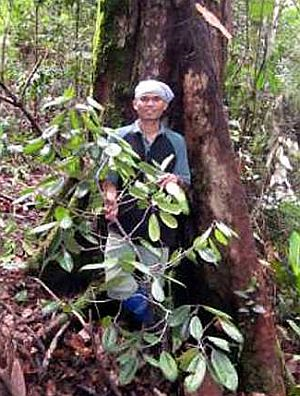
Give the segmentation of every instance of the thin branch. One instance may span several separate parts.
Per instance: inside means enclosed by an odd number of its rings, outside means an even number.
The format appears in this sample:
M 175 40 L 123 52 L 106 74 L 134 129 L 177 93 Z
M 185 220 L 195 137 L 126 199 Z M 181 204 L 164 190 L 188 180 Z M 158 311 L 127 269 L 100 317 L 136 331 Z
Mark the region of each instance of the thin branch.
M 0 96 L 0 101 L 6 102 L 7 103 L 11 105 L 14 105 L 14 102 L 10 99 L 1 95 Z
M 7 103 L 8 103 L 17 108 L 20 109 L 25 116 L 29 121 L 31 124 L 32 128 L 36 131 L 37 131 L 41 136 L 43 132 L 41 127 L 34 117 L 26 108 L 22 100 L 21 100 L 5 85 L 3 81 L 0 81 L 0 86 L 6 94 L 8 98 L 1 96 L 0 99 Z
M 63 334 L 70 324 L 70 321 L 68 321 L 62 326 L 53 339 L 47 351 L 46 352 L 42 365 L 43 370 L 45 370 L 46 371 L 48 367 L 53 354 L 55 350 L 56 349 L 60 338 Z
M 44 60 L 47 58 L 48 54 L 48 52 L 50 51 L 46 50 L 43 56 L 37 61 L 27 79 L 22 90 L 21 97 L 23 99 L 25 95 L 27 89 L 30 84 L 32 79 L 34 75 L 37 71 Z

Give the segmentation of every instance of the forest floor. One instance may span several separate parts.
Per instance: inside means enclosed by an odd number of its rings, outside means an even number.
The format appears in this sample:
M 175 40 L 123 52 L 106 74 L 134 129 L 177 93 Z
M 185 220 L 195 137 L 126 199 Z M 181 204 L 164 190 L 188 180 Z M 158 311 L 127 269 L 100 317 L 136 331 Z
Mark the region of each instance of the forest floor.
M 69 319 L 67 315 L 54 313 L 51 309 L 56 303 L 57 296 L 34 275 L 25 270 L 25 263 L 36 247 L 25 241 L 24 236 L 27 230 L 38 224 L 41 215 L 29 204 L 13 203 L 20 195 L 20 191 L 28 186 L 36 185 L 43 176 L 40 169 L 28 171 L 28 166 L 23 168 L 12 163 L 7 165 L 1 164 L 0 182 L 0 306 L 0 396 L 86 396 L 90 395 L 159 396 L 174 394 L 174 390 L 163 379 L 160 373 L 143 368 L 134 382 L 129 385 L 121 387 L 118 382 L 116 361 L 103 350 L 101 343 L 102 329 L 99 322 L 89 320 L 87 325 L 83 326 L 80 318 Z M 293 349 L 293 344 L 285 342 L 285 356 L 288 368 L 298 382 L 300 382 L 300 363 L 292 358 L 298 352 Z
M 38 184 L 43 175 L 39 168 L 28 173 L 28 166 L 21 167 L 19 163 L 1 164 L 0 181 L 0 314 L 0 396 L 80 396 L 97 395 L 160 396 L 171 394 L 166 390 L 171 387 L 159 375 L 144 369 L 131 385 L 121 387 L 118 383 L 116 362 L 103 349 L 101 343 L 102 329 L 100 324 L 94 321 L 83 326 L 77 318 L 70 320 L 67 315 L 51 312 L 51 307 L 55 306 L 57 296 L 33 274 L 26 270 L 26 261 L 36 247 L 25 241 L 24 235 L 31 228 L 37 225 L 41 216 L 30 204 L 14 203 L 24 188 Z

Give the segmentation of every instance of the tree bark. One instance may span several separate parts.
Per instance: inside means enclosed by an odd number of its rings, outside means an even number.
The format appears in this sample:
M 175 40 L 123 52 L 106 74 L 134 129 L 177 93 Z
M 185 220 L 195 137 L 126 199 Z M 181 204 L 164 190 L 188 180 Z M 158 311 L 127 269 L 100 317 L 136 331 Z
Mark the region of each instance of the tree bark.
M 215 52 L 217 38 L 212 36 L 212 29 L 195 10 L 195 0 L 144 0 L 144 2 L 119 0 L 114 2 L 117 14 L 107 13 L 111 26 L 117 26 L 122 19 L 127 27 L 122 43 L 122 52 L 125 56 L 121 72 L 111 60 L 118 55 L 119 47 L 112 46 L 107 50 L 104 33 L 100 31 L 105 25 L 103 18 L 98 33 L 102 41 L 98 45 L 94 84 L 95 97 L 104 104 L 111 100 L 121 109 L 121 114 L 126 115 L 130 106 L 130 95 L 122 104 L 116 96 L 115 84 L 127 83 L 128 92 L 139 79 L 152 77 L 161 79 L 170 84 L 176 94 L 176 99 L 171 109 L 170 118 L 172 126 L 183 127 L 188 147 L 193 179 L 193 206 L 198 230 L 202 229 L 214 220 L 219 220 L 231 226 L 240 235 L 230 245 L 225 254 L 226 259 L 217 269 L 207 266 L 207 278 L 211 292 L 208 301 L 232 313 L 245 335 L 246 342 L 239 370 L 241 381 L 240 390 L 250 395 L 252 391 L 263 392 L 269 396 L 285 396 L 281 363 L 278 355 L 275 322 L 267 284 L 268 275 L 258 259 L 256 252 L 243 188 L 241 184 L 232 148 L 222 101 L 222 81 L 225 59 L 223 50 Z M 255 282 L 255 291 L 251 297 L 257 305 L 262 306 L 264 311 L 260 314 L 241 315 L 238 310 L 244 306 L 244 301 L 238 298 L 234 292 L 247 289 L 251 283 Z M 221 390 L 207 379 L 196 395 L 206 396 L 222 394 Z M 222 21 L 222 8 L 228 12 L 228 2 L 224 0 L 219 11 L 219 16 Z M 107 9 L 109 1 L 101 1 L 99 14 Z M 105 60 L 99 60 L 105 47 Z M 202 284 L 200 277 L 196 289 Z M 125 117 L 126 121 L 131 121 L 130 117 Z M 218 44 L 221 49 L 224 44 Z

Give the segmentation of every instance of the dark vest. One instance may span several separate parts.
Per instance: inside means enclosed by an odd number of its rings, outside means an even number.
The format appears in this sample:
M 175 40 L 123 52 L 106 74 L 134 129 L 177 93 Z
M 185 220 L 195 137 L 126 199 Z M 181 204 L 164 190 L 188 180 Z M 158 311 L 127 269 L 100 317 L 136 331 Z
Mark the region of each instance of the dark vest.
M 172 144 L 165 134 L 159 134 L 146 153 L 146 150 L 141 133 L 127 133 L 124 138 L 131 146 L 136 153 L 140 156 L 141 160 L 151 164 L 153 160 L 160 164 L 161 164 L 163 160 L 172 154 L 175 155 L 167 167 L 166 172 L 173 173 L 176 160 L 176 153 Z M 149 241 L 148 230 L 148 222 L 151 211 L 150 209 L 145 217 L 145 209 L 140 209 L 137 205 L 137 200 L 128 194 L 125 194 L 119 206 L 119 213 L 118 218 L 123 228 L 127 234 L 131 234 L 132 230 L 136 229 L 131 236 L 133 238 L 141 237 Z M 154 245 L 159 246 L 164 245 L 172 248 L 176 246 L 177 238 L 177 229 L 172 229 L 166 226 L 159 220 L 160 224 L 161 238 L 161 242 L 158 242 Z M 137 179 L 144 180 L 144 175 L 141 171 L 137 176 Z M 120 184 L 120 189 L 123 187 Z M 154 207 L 154 213 L 156 210 Z

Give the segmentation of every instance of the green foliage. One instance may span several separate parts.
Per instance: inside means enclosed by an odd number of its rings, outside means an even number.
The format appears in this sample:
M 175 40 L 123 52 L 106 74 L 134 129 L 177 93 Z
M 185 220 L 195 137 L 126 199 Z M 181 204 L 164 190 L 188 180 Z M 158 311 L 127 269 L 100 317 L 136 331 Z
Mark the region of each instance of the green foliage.
M 300 233 L 295 231 L 293 231 L 289 239 L 289 247 L 288 262 L 291 269 L 294 277 L 295 285 L 297 291 L 300 297 Z
M 77 238 L 78 233 L 100 251 L 97 235 L 93 227 L 94 218 L 103 212 L 101 183 L 112 169 L 124 180 L 123 194 L 130 191 L 140 204 L 151 211 L 148 225 L 150 241 L 145 241 L 145 247 L 155 254 L 157 249 L 150 243 L 160 240 L 159 218 L 170 228 L 178 227 L 176 216 L 189 213 L 188 201 L 183 190 L 171 182 L 163 191 L 158 182 L 163 173 L 164 165 L 143 163 L 127 143 L 112 130 L 102 127 L 101 108 L 94 100 L 89 99 L 84 103 L 77 101 L 72 90 L 68 89 L 63 95 L 46 103 L 44 107 L 58 109 L 53 119 L 40 137 L 25 145 L 23 151 L 26 156 L 32 156 L 52 169 L 52 173 L 39 183 L 35 189 L 27 189 L 23 199 L 29 196 L 40 207 L 50 207 L 43 223 L 31 230 L 31 235 L 38 235 L 40 240 L 47 241 L 47 249 L 43 248 L 41 269 L 55 262 L 68 273 L 75 270 L 78 255 L 85 250 Z M 152 293 L 146 296 L 157 317 L 155 324 L 139 333 L 126 331 L 119 322 L 119 315 L 105 327 L 102 339 L 103 346 L 106 351 L 115 355 L 120 367 L 119 378 L 121 384 L 126 385 L 132 381 L 139 367 L 146 363 L 159 368 L 168 381 L 175 381 L 181 372 L 187 391 L 191 392 L 201 385 L 207 368 L 220 384 L 231 390 L 236 388 L 234 367 L 227 356 L 233 345 L 235 350 L 243 342 L 243 338 L 233 324 L 229 315 L 210 307 L 190 306 L 173 307 L 171 284 L 176 283 L 185 286 L 174 279 L 172 270 L 183 257 L 193 254 L 196 262 L 200 258 L 217 266 L 221 259 L 219 248 L 226 246 L 232 237 L 237 237 L 236 233 L 222 222 L 213 222 L 209 229 L 199 236 L 186 251 L 179 249 L 172 254 L 163 271 L 155 265 L 149 266 L 138 260 L 134 254 L 125 254 L 121 257 L 102 261 L 98 254 L 97 261 L 82 265 L 81 271 L 93 270 L 102 273 L 109 268 L 119 268 L 135 277 L 136 281 L 148 285 Z M 82 297 L 71 304 L 62 306 L 63 312 L 70 312 L 82 306 Z M 209 323 L 202 324 L 199 315 L 201 310 L 207 310 L 213 317 Z M 218 324 L 218 329 L 223 329 L 223 337 L 209 337 L 208 330 Z M 122 280 L 117 277 L 106 283 L 97 282 L 97 290 L 106 290 L 110 282 L 117 285 Z M 169 351 L 159 351 L 171 331 L 172 346 Z M 141 170 L 144 174 L 143 183 L 136 178 Z M 87 199 L 84 208 L 79 211 L 81 199 Z
M 202 384 L 207 369 L 220 385 L 229 390 L 236 391 L 238 384 L 237 371 L 228 356 L 232 349 L 240 348 L 244 339 L 227 314 L 213 309 L 214 315 L 210 321 L 203 326 L 198 315 L 202 309 L 210 309 L 210 307 L 192 306 L 183 306 L 170 310 L 161 305 L 158 305 L 164 314 L 163 320 L 159 320 L 159 326 L 155 325 L 136 332 L 129 332 L 121 327 L 115 317 L 114 324 L 105 329 L 102 340 L 105 350 L 115 355 L 120 365 L 119 379 L 122 384 L 127 384 L 133 379 L 137 369 L 145 364 L 160 370 L 166 379 L 172 382 L 176 381 L 179 376 L 183 378 L 185 390 L 189 393 L 195 392 Z M 210 330 L 216 327 L 220 321 L 226 322 L 228 327 L 223 335 L 219 332 L 222 337 L 213 337 L 208 335 Z M 165 337 L 171 332 L 172 345 L 169 351 L 161 350 Z M 134 373 L 130 373 L 129 367 L 132 367 Z M 227 340 L 225 334 L 230 335 Z

